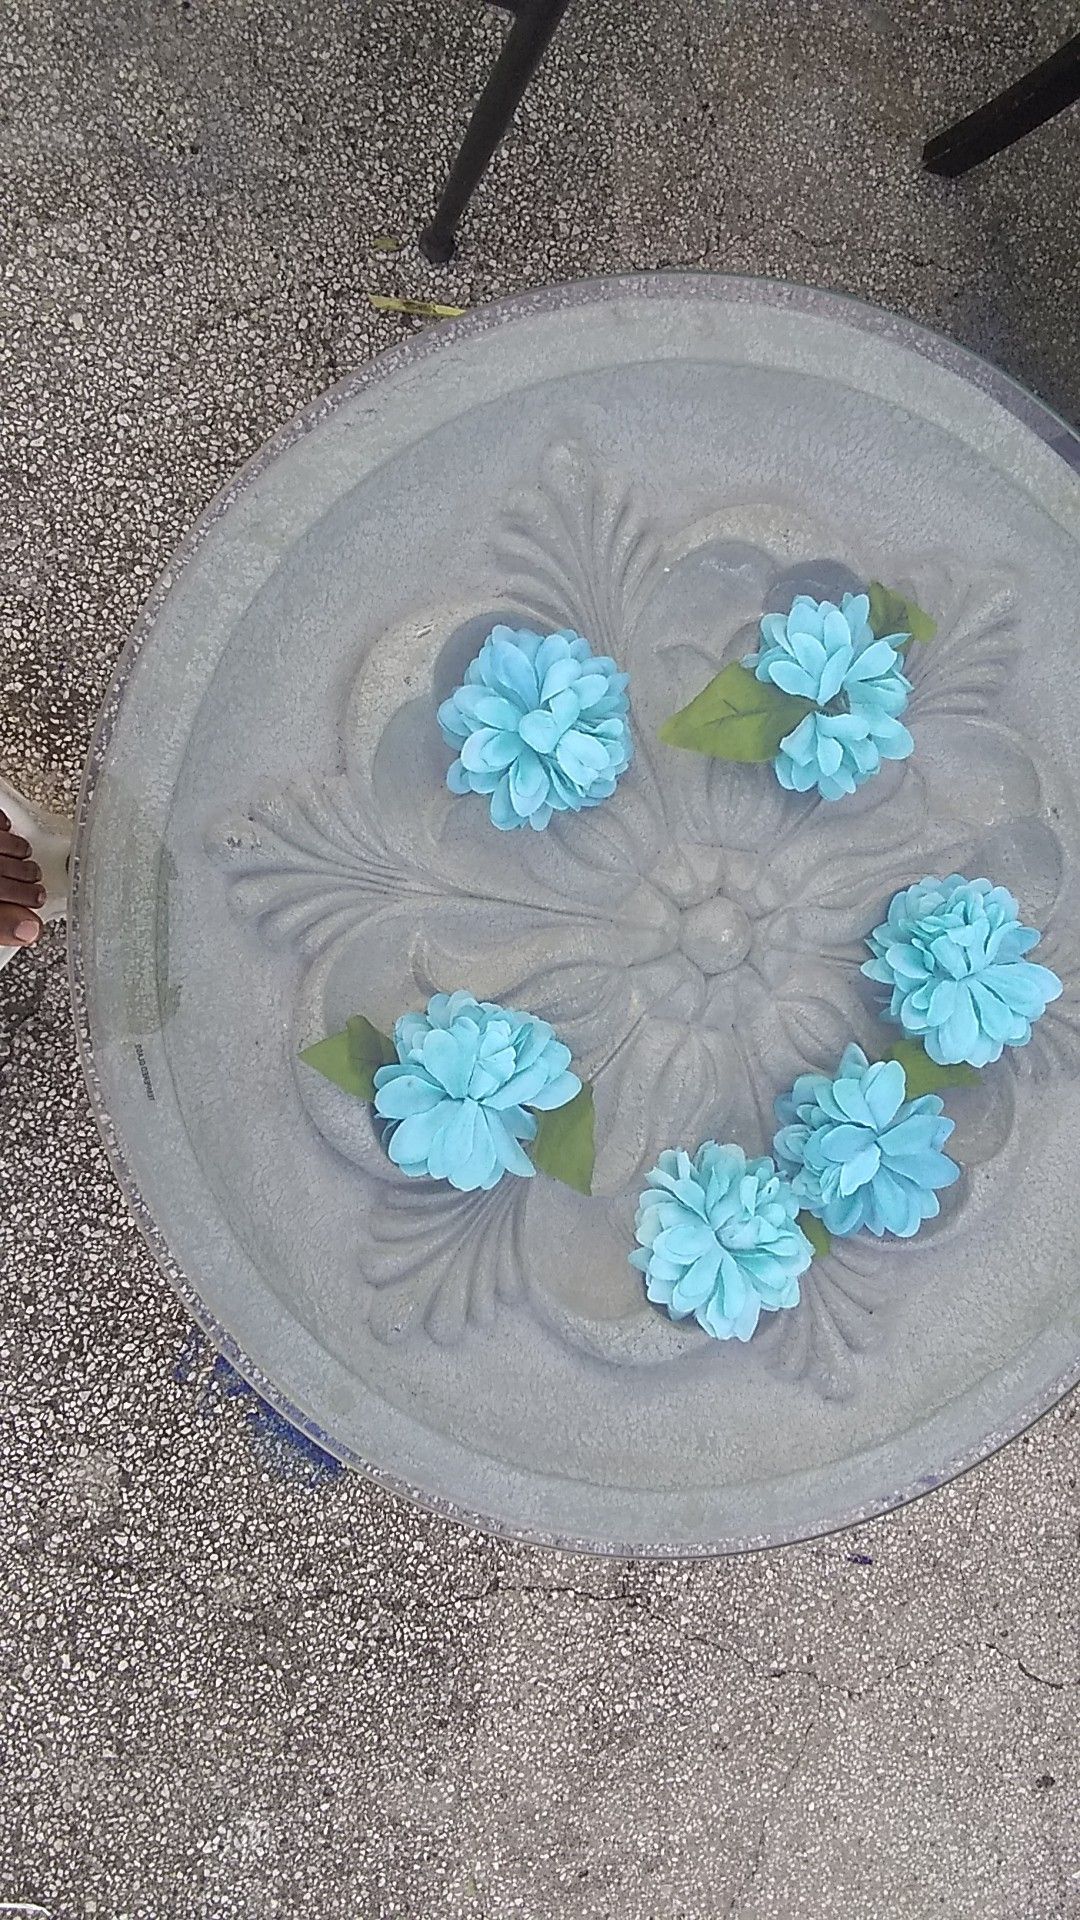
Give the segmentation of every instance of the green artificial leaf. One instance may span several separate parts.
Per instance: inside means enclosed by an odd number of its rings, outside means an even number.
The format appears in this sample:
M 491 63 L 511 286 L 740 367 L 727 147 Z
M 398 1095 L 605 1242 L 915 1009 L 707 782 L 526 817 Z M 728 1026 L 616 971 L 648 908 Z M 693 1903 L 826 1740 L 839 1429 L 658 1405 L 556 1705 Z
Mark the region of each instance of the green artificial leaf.
M 827 1254 L 831 1246 L 831 1235 L 821 1219 L 809 1212 L 803 1211 L 797 1215 L 797 1224 L 810 1242 L 816 1256 Z
M 979 1085 L 979 1073 L 969 1065 L 961 1063 L 942 1066 L 931 1059 L 919 1040 L 905 1039 L 897 1042 L 891 1047 L 886 1057 L 900 1062 L 905 1072 L 907 1099 L 914 1099 L 926 1094 L 939 1092 L 948 1087 Z
M 812 701 L 787 693 L 770 682 L 761 682 L 742 663 L 733 663 L 720 672 L 691 702 L 662 725 L 659 737 L 664 743 L 719 758 L 744 763 L 768 762 L 774 758 L 782 741 L 815 706 Z
M 398 1055 L 392 1040 L 378 1030 L 362 1015 L 350 1017 L 347 1023 L 347 1031 L 351 1055 L 361 1073 L 367 1077 L 371 1090 L 364 1096 L 373 1100 L 375 1091 L 373 1075 L 378 1066 L 397 1063 Z
M 301 1060 L 348 1093 L 363 1099 L 370 1099 L 366 1079 L 352 1056 L 347 1031 L 323 1039 L 300 1052 Z
M 595 1155 L 594 1130 L 594 1106 L 592 1088 L 586 1084 L 573 1099 L 563 1107 L 540 1114 L 537 1134 L 532 1146 L 532 1157 L 537 1168 L 584 1194 L 590 1194 Z
M 877 581 L 871 581 L 868 587 L 870 605 L 869 624 L 876 637 L 880 638 L 894 634 L 907 634 L 916 642 L 930 642 L 937 632 L 937 624 L 918 604 L 887 588 Z
M 396 1061 L 397 1055 L 391 1041 L 381 1033 L 363 1015 L 350 1018 L 344 1031 L 316 1043 L 301 1052 L 300 1059 L 352 1096 L 370 1102 L 375 1098 L 374 1073 L 379 1066 Z

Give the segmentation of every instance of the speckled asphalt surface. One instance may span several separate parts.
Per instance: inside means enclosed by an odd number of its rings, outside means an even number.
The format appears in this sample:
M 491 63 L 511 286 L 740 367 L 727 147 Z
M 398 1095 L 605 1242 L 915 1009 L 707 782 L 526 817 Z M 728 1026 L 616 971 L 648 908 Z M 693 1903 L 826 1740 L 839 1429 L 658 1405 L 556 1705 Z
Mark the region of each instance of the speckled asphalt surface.
M 60 932 L 0 977 L 1 1916 L 240 1920 L 316 1915 L 322 1920 L 714 1920 L 1055 1920 L 1080 1915 L 1077 1415 L 1070 1404 L 953 1488 L 855 1534 L 737 1562 L 665 1568 L 575 1561 L 489 1543 L 290 1459 L 191 1343 L 181 1312 L 144 1253 L 98 1147 L 74 1058 Z M 372 313 L 370 290 L 476 303 L 506 289 L 612 268 L 682 264 L 778 274 L 846 289 L 938 325 L 1020 376 L 1075 421 L 1080 415 L 1080 121 L 1061 121 L 958 187 L 919 176 L 920 140 L 1076 30 L 1068 0 L 579 0 L 467 226 L 460 264 L 442 274 L 371 242 L 414 233 L 501 27 L 476 0 L 142 0 L 71 10 L 52 0 L 8 0 L 2 58 L 2 472 L 0 765 L 49 803 L 72 801 L 93 717 L 128 625 L 175 542 L 222 480 L 300 403 L 413 323 Z

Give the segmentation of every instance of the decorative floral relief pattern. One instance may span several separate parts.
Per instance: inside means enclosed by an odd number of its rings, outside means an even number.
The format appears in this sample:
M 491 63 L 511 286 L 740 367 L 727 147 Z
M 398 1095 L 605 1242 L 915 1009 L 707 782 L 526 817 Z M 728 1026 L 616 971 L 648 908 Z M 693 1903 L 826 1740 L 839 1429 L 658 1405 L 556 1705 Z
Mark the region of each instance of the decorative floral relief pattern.
M 1067 877 L 1056 823 L 1072 796 L 1051 790 L 1000 699 L 1014 668 L 1016 587 L 1005 574 L 971 583 L 941 554 L 858 558 L 935 613 L 939 637 L 912 651 L 909 719 L 917 750 L 837 807 L 782 792 L 768 767 L 737 766 L 656 745 L 658 723 L 751 642 L 762 609 L 785 609 L 796 591 L 836 596 L 861 584 L 855 570 L 818 556 L 824 538 L 765 507 L 744 506 L 680 528 L 663 524 L 577 446 L 551 450 L 536 487 L 510 506 L 493 546 L 492 618 L 579 630 L 629 672 L 636 759 L 615 796 L 592 814 L 556 817 L 544 834 L 503 836 L 444 790 L 445 761 L 433 713 L 491 622 L 487 613 L 447 637 L 422 696 L 400 703 L 399 677 L 378 674 L 378 640 L 360 670 L 345 723 L 346 772 L 278 793 L 209 833 L 207 847 L 229 876 L 233 906 L 270 942 L 296 944 L 305 959 L 295 1012 L 298 1047 L 361 1011 L 383 1026 L 434 991 L 463 987 L 550 1020 L 596 1091 L 598 1153 L 593 1200 L 580 1201 L 542 1178 L 471 1196 L 403 1180 L 382 1151 L 368 1110 L 300 1070 L 296 1085 L 316 1128 L 359 1172 L 358 1255 L 373 1331 L 390 1340 L 423 1328 L 437 1342 L 453 1342 L 505 1303 L 528 1303 L 546 1329 L 590 1354 L 621 1364 L 664 1365 L 701 1351 L 691 1333 L 659 1320 L 627 1264 L 634 1194 L 662 1147 L 720 1137 L 759 1153 L 772 1137 L 772 1100 L 801 1070 L 833 1065 L 849 1039 L 871 1046 L 880 1030 L 873 991 L 859 973 L 865 935 L 894 891 L 929 872 L 986 872 L 1013 889 L 1045 933 L 1040 955 L 1066 982 L 1018 1065 L 1021 1074 L 1080 1066 L 1080 1004 L 1062 906 Z M 916 1275 L 922 1237 L 908 1247 L 846 1246 L 816 1261 L 803 1283 L 803 1302 L 759 1331 L 752 1346 L 780 1371 L 839 1394 L 901 1276 Z M 958 1156 L 969 1166 L 1004 1147 L 1012 1121 L 1011 1068 L 1004 1065 L 958 1127 Z M 969 1183 L 951 1189 L 932 1237 L 949 1230 Z M 580 1251 L 577 1265 L 552 1257 L 563 1243 Z

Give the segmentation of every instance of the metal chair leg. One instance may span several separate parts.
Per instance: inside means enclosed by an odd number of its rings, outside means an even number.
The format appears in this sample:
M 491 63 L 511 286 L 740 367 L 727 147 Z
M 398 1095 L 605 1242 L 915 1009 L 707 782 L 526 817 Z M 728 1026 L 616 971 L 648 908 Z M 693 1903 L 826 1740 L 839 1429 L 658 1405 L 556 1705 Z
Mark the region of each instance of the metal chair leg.
M 949 177 L 961 175 L 1018 140 L 1080 98 L 1080 35 L 1073 38 L 1042 64 L 992 100 L 928 142 L 923 151 L 923 165 L 934 174 Z
M 456 247 L 456 228 L 473 193 L 479 183 L 570 1 L 566 0 L 499 0 L 514 16 L 507 38 L 478 102 L 458 154 L 444 186 L 432 221 L 423 230 L 418 241 L 423 255 L 437 265 L 451 261 Z

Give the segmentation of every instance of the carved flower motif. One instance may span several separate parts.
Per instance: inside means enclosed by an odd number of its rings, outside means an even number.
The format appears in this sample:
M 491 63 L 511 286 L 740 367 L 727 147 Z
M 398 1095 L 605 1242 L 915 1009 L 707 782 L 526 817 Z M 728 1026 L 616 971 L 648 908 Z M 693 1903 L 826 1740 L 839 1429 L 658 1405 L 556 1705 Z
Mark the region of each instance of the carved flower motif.
M 595 1091 L 597 1159 L 591 1200 L 540 1177 L 470 1194 L 402 1176 L 382 1151 L 368 1111 L 313 1075 L 298 1092 L 323 1137 L 358 1170 L 357 1259 L 374 1330 L 395 1339 L 422 1325 L 435 1340 L 454 1341 L 505 1303 L 527 1304 L 552 1334 L 612 1361 L 638 1365 L 677 1361 L 701 1339 L 650 1309 L 627 1262 L 635 1201 L 649 1168 L 672 1142 L 736 1139 L 750 1156 L 769 1149 L 774 1098 L 802 1073 L 832 1067 L 850 1040 L 870 1047 L 881 1032 L 872 989 L 860 973 L 867 937 L 892 894 L 927 872 L 990 871 L 1015 887 L 1043 928 L 1048 960 L 1071 936 L 1054 925 L 1063 871 L 1045 773 L 1001 712 L 1011 667 L 1013 588 L 1003 579 L 963 585 L 942 557 L 852 554 L 848 566 L 820 560 L 821 536 L 751 505 L 661 530 L 627 490 L 571 447 L 550 454 L 537 487 L 510 508 L 495 545 L 487 605 L 448 636 L 433 665 L 429 640 L 417 645 L 412 697 L 403 698 L 400 631 L 371 642 L 342 722 L 345 769 L 284 792 L 210 833 L 211 851 L 232 871 L 234 904 L 268 939 L 296 944 L 302 957 L 294 1020 L 298 1047 L 362 1011 L 383 1028 L 439 991 L 522 1006 L 552 1026 Z M 797 592 L 837 603 L 871 573 L 883 573 L 936 615 L 939 635 L 910 662 L 913 758 L 890 764 L 840 808 L 779 788 L 771 767 L 735 766 L 659 746 L 661 721 L 752 643 L 762 613 L 789 609 Z M 574 630 L 633 677 L 635 760 L 602 808 L 555 815 L 544 833 L 494 834 L 483 810 L 450 796 L 433 716 L 497 621 L 536 631 Z M 752 1345 L 782 1369 L 842 1392 L 848 1365 L 911 1254 L 847 1245 L 812 1263 L 797 1308 L 770 1317 Z M 966 1167 L 1002 1147 L 1011 1123 L 1010 1081 L 958 1098 L 957 1157 Z M 1023 1071 L 1078 1054 L 1075 992 L 1068 986 L 1025 1051 Z M 922 1236 L 947 1229 L 962 1181 Z M 571 1223 L 574 1259 L 551 1259 Z M 410 633 L 436 628 L 435 602 Z

